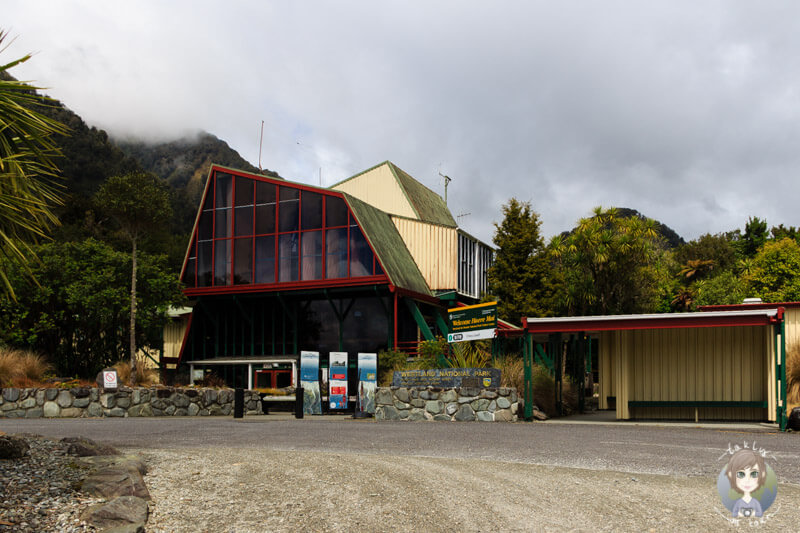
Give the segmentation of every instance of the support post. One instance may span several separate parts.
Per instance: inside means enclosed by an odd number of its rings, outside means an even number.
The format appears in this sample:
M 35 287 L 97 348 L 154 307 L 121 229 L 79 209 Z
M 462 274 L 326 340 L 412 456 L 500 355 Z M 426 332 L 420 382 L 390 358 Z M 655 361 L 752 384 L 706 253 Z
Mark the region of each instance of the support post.
M 523 390 L 524 404 L 524 417 L 527 422 L 533 419 L 533 395 L 532 372 L 532 347 L 534 342 L 530 333 L 525 333 L 523 348 L 524 380 Z

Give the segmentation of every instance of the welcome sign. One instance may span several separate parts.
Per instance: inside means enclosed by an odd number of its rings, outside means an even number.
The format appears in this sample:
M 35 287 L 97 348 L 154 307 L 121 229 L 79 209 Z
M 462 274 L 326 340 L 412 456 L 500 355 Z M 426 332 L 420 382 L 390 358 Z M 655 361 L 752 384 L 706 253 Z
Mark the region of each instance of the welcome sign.
M 448 337 L 448 343 L 494 338 L 497 322 L 497 301 L 488 303 L 448 309 L 448 315 L 450 330 Z

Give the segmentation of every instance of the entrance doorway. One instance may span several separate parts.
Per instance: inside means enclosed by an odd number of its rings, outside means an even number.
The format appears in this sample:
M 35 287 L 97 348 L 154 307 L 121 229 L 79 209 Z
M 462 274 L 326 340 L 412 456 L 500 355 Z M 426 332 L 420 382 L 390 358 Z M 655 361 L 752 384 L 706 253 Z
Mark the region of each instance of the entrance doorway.
M 291 370 L 276 369 L 274 370 L 256 370 L 255 373 L 254 388 L 271 388 L 276 389 L 292 386 L 292 374 Z

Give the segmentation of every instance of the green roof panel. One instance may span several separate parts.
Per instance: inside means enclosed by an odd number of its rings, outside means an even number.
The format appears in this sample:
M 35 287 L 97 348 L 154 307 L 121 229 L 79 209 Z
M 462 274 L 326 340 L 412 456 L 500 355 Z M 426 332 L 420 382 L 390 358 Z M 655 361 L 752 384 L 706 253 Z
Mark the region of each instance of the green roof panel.
M 395 286 L 423 294 L 428 295 L 432 294 L 422 274 L 394 224 L 386 213 L 344 192 L 345 198 L 365 235 L 372 246 L 390 280 Z

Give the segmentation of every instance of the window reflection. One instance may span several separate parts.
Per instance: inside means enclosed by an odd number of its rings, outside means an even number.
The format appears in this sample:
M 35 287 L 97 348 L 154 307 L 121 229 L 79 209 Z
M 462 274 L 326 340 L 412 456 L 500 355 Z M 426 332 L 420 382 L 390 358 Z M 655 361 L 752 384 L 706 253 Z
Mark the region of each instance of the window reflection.
M 206 196 L 198 219 L 196 235 L 187 257 L 183 281 L 186 285 L 201 287 L 256 283 L 261 284 L 379 275 L 384 274 L 365 237 L 352 216 L 344 199 L 336 195 L 267 182 L 217 171 L 212 187 Z
M 278 282 L 297 281 L 298 277 L 298 233 L 279 234 L 278 252 L 279 262 L 279 271 Z
M 216 240 L 214 246 L 214 286 L 231 284 L 231 271 L 230 240 Z
M 331 229 L 326 231 L 326 278 L 341 278 L 347 276 L 347 228 L 342 228 L 338 229 Z
M 301 259 L 302 271 L 302 280 L 313 280 L 322 278 L 322 231 L 310 231 L 302 233 L 302 255 Z
M 256 237 L 255 242 L 255 283 L 275 283 L 275 237 L 271 235 L 269 236 Z

